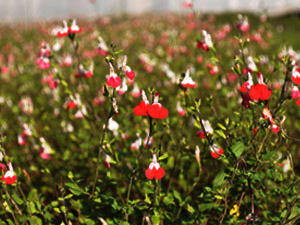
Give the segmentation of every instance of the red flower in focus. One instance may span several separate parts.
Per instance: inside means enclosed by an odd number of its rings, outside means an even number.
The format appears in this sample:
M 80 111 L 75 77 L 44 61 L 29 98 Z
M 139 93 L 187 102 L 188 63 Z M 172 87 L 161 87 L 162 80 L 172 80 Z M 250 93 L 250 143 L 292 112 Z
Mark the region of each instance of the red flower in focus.
M 150 106 L 149 102 L 146 96 L 144 91 L 142 89 L 141 94 L 142 92 L 142 99 L 143 99 L 139 104 L 138 106 L 134 107 L 133 112 L 134 110 L 135 115 L 140 116 L 147 116 L 148 114 L 148 110 Z
M 157 154 L 153 153 L 153 159 L 152 164 L 151 162 L 148 169 L 147 169 L 145 173 L 147 178 L 151 180 L 154 178 L 156 179 L 160 179 L 164 177 L 165 173 L 165 171 L 164 169 L 160 167 L 160 165 L 157 161 L 156 155 Z
M 121 78 L 114 72 L 114 69 L 111 63 L 109 63 L 110 69 L 110 73 L 106 78 L 106 83 L 107 85 L 112 87 L 115 88 L 116 88 L 120 86 L 122 81 L 121 82 Z
M 152 118 L 157 119 L 163 119 L 167 117 L 168 115 L 168 110 L 165 108 L 159 103 L 158 104 L 159 94 L 157 93 L 155 94 L 154 103 L 149 107 L 148 112 L 148 113 Z
M 220 157 L 224 152 L 225 151 L 221 148 L 220 148 L 215 144 L 212 145 L 214 146 L 210 146 L 210 148 L 211 156 L 216 159 Z
M 251 99 L 256 101 L 260 99 L 261 100 L 268 100 L 270 98 L 272 91 L 268 89 L 266 85 L 264 84 L 256 84 L 256 85 L 251 87 L 249 93 Z
M 272 91 L 268 89 L 266 85 L 263 81 L 263 77 L 260 71 L 258 74 L 258 84 L 255 85 L 250 87 L 250 89 L 249 94 L 252 100 L 256 101 L 260 99 L 261 100 L 268 100 L 270 98 Z
M 148 101 L 144 91 L 142 89 L 142 96 L 143 100 L 140 102 L 138 106 L 134 107 L 134 111 L 135 115 L 140 116 L 145 116 L 149 115 L 150 116 L 154 119 L 163 119 L 167 117 L 168 115 L 168 110 L 161 105 L 158 101 L 159 97 L 158 93 L 155 94 L 154 102 L 151 106 L 149 103 L 149 101 Z

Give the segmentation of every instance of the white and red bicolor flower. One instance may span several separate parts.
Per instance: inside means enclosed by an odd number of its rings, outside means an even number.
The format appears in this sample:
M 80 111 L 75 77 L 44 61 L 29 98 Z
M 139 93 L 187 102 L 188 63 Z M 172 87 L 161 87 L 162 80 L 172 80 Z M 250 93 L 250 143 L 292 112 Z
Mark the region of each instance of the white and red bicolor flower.
M 97 47 L 96 50 L 97 53 L 103 56 L 107 56 L 105 55 L 109 54 L 108 48 L 106 44 L 101 36 L 98 37 L 98 42 L 99 42 Z
M 95 63 L 91 62 L 87 71 L 81 63 L 79 66 L 79 72 L 75 75 L 77 79 L 78 78 L 79 78 L 83 76 L 87 78 L 91 78 L 93 76 L 94 64 Z
M 40 57 L 36 59 L 36 63 L 39 67 L 41 69 L 46 69 L 50 68 L 50 62 L 49 58 L 44 57 Z
M 145 172 L 146 177 L 151 180 L 154 178 L 155 179 L 159 179 L 163 178 L 165 174 L 165 170 L 164 169 L 159 166 L 161 165 L 157 162 L 157 158 L 155 153 L 153 153 L 153 160 L 150 164 L 149 167 Z
M 132 70 L 131 69 L 128 65 L 127 67 L 127 56 L 125 56 L 123 61 L 122 68 L 123 71 L 130 80 L 133 80 L 135 76 L 135 72 Z
M 300 98 L 300 92 L 298 88 L 296 87 L 298 86 L 293 86 L 291 93 L 292 100 L 293 99 L 295 99 Z
M 81 102 L 79 94 L 75 94 L 75 98 L 72 94 L 69 98 L 70 98 L 70 101 L 67 102 L 67 110 L 72 109 L 73 109 L 77 108 L 80 103 L 81 105 Z
M 79 109 L 77 111 L 74 116 L 75 118 L 80 119 L 84 118 L 85 115 L 87 115 L 87 110 L 85 106 L 84 105 L 80 105 Z
M 68 35 L 69 33 L 69 28 L 66 20 L 63 20 L 63 24 L 64 26 L 58 30 L 57 35 L 59 37 L 63 37 Z
M 65 65 L 63 66 L 71 66 L 73 61 L 73 60 L 71 55 L 66 55 L 64 58 L 63 64 Z
M 4 182 L 5 185 L 10 184 L 10 185 L 15 183 L 17 179 L 17 178 L 14 171 L 11 163 L 9 162 L 8 164 L 9 170 L 6 171 L 4 175 L 3 174 L 1 178 L 2 182 Z
M 41 146 L 39 150 L 40 157 L 43 159 L 51 159 L 51 155 L 54 151 L 53 150 L 43 137 L 40 137 Z
M 131 145 L 131 150 L 136 150 L 140 148 L 142 144 L 142 140 L 139 133 L 137 133 L 137 135 L 138 139 L 134 141 Z
M 253 80 L 250 72 L 248 72 L 248 81 L 244 82 L 242 86 L 240 87 L 240 91 L 243 93 L 247 93 L 250 89 L 252 85 L 253 87 Z
M 197 48 L 199 49 L 203 48 L 205 51 L 209 51 L 209 49 L 213 47 L 213 42 L 212 42 L 210 34 L 208 34 L 206 30 L 202 30 L 202 32 L 203 36 L 201 40 L 197 42 Z
M 73 19 L 71 26 L 69 28 L 69 32 L 72 33 L 80 33 L 82 30 L 83 29 L 79 27 L 76 22 L 76 19 Z
M 63 27 L 58 30 L 57 35 L 59 37 L 64 37 L 69 35 L 72 34 L 80 33 L 82 31 L 82 27 L 81 29 L 77 24 L 75 19 L 73 19 L 71 25 L 72 26 L 68 26 L 68 24 L 66 20 L 63 20 Z
M 300 83 L 300 68 L 298 67 L 293 67 L 292 74 L 292 80 L 295 84 L 299 85 Z
M 139 105 L 134 107 L 133 112 L 134 110 L 135 115 L 140 116 L 147 116 L 148 114 L 148 110 L 150 106 L 149 102 L 145 93 L 144 90 L 141 90 L 142 97 L 142 101 L 140 101 Z
M 23 132 L 21 135 L 18 135 L 18 144 L 21 146 L 25 145 L 26 143 L 27 145 L 26 134 L 25 136 Z
M 248 70 L 246 71 L 252 73 L 257 71 L 257 67 L 252 56 L 248 56 L 247 61 L 247 68 Z
M 237 26 L 237 28 L 243 32 L 248 32 L 250 28 L 249 21 L 248 23 L 248 19 L 245 15 L 244 17 L 240 14 L 239 13 L 238 18 L 239 20 L 236 26 Z
M 159 101 L 159 95 L 160 94 L 156 93 L 154 99 L 154 103 L 150 106 L 149 107 L 148 112 L 149 116 L 150 116 L 155 119 L 163 119 L 167 117 L 168 115 L 168 110 L 161 105 L 158 101 Z
M 110 73 L 106 78 L 106 83 L 107 85 L 112 87 L 115 88 L 116 88 L 120 86 L 122 81 L 121 82 L 121 78 L 114 72 L 114 69 L 111 63 L 109 63 L 110 69 Z
M 264 82 L 263 81 L 263 77 L 260 71 L 258 74 L 258 84 L 251 86 L 249 93 L 249 97 L 250 96 L 252 100 L 256 101 L 261 100 L 268 100 L 270 98 L 272 91 L 268 89 L 268 88 Z
M 133 89 L 132 88 L 131 94 L 133 98 L 137 98 L 140 97 L 141 92 L 137 84 L 135 82 Z
M 117 87 L 116 90 L 117 90 L 119 95 L 124 95 L 128 89 L 126 78 L 123 78 L 121 85 L 122 86 Z
M 192 80 L 192 78 L 190 76 L 190 71 L 188 68 L 187 71 L 186 71 L 184 79 L 182 80 L 181 85 L 186 88 L 193 88 L 197 86 L 196 82 Z
M 217 159 L 218 158 L 224 153 L 224 151 L 221 147 L 220 149 L 216 144 L 213 144 L 213 146 L 210 146 L 210 152 L 212 157 Z
M 27 96 L 28 97 L 22 97 L 18 104 L 19 104 L 19 105 L 21 108 L 23 113 L 27 114 L 28 115 L 32 114 L 33 110 L 33 105 L 31 97 Z
M 111 163 L 111 157 L 107 154 L 103 152 L 104 156 L 104 163 L 105 167 L 110 168 L 111 168 L 110 161 Z
M 50 59 L 49 61 L 50 53 L 50 47 L 48 43 L 44 42 L 42 42 L 40 46 L 40 49 L 39 56 L 36 60 L 36 64 L 41 68 L 39 69 L 46 69 L 50 68 Z
M 176 109 L 179 115 L 183 117 L 185 116 L 186 112 L 182 107 L 180 103 L 181 102 L 177 102 Z
M 280 127 L 278 125 L 274 124 L 272 124 L 272 132 L 277 133 L 280 131 Z

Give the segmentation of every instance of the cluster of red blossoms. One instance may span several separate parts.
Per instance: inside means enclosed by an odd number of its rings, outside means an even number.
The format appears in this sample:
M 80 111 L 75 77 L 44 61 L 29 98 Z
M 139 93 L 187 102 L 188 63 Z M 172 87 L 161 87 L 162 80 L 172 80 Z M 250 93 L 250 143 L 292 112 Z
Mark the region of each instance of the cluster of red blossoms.
M 134 107 L 133 112 L 134 110 L 135 115 L 140 116 L 148 116 L 148 115 L 154 119 L 165 119 L 168 115 L 168 110 L 165 108 L 158 102 L 159 98 L 159 94 L 157 92 L 155 95 L 154 102 L 151 106 L 146 96 L 144 91 L 143 90 L 141 91 L 142 95 L 142 99 L 144 99 L 140 102 L 138 106 Z

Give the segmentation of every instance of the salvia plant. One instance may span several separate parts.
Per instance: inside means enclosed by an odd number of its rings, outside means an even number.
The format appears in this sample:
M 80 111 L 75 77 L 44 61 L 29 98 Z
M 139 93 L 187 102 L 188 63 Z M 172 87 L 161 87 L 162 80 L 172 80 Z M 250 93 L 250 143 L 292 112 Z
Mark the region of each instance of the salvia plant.
M 1 26 L 0 59 L 1 74 L 0 105 L 0 158 L 1 192 L 0 216 L 2 224 L 168 224 L 295 224 L 300 223 L 299 142 L 300 70 L 298 66 L 300 53 L 277 39 L 280 35 L 265 14 L 259 18 L 250 16 L 253 21 L 242 15 L 223 24 L 213 16 L 201 15 L 193 9 L 193 1 L 187 1 L 183 4 L 188 13 L 183 16 L 169 14 L 165 17 L 159 16 L 112 18 L 105 17 L 94 22 L 66 20 L 61 23 L 36 24 L 26 28 Z

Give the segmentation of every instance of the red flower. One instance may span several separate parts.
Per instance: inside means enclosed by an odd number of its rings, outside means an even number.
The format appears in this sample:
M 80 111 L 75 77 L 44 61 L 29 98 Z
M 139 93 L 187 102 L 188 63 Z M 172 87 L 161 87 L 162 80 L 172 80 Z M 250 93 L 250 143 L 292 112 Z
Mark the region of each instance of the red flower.
M 149 115 L 150 116 L 154 119 L 163 119 L 167 117 L 168 115 L 168 110 L 161 105 L 158 101 L 159 96 L 157 92 L 155 96 L 154 102 L 151 106 L 148 101 L 144 91 L 142 89 L 142 96 L 143 100 L 140 102 L 138 106 L 134 107 L 134 111 L 135 115 L 140 116 L 145 116 Z
M 154 101 L 154 102 L 150 107 L 149 106 L 148 113 L 152 118 L 157 119 L 163 119 L 167 117 L 168 115 L 168 110 L 165 108 L 159 103 L 158 104 L 158 100 L 159 96 L 158 93 L 156 93 Z
M 139 104 L 138 106 L 134 107 L 134 111 L 135 115 L 140 116 L 147 116 L 148 114 L 148 110 L 150 106 L 150 104 L 142 100 Z
M 256 84 L 255 86 L 251 86 L 249 93 L 251 99 L 256 101 L 260 99 L 261 100 L 268 100 L 270 98 L 272 91 L 268 89 L 266 85 L 264 84 Z
M 125 72 L 127 77 L 131 80 L 133 80 L 135 76 L 135 72 L 131 70 L 132 69 L 128 66 L 127 65 L 127 56 L 125 56 L 123 62 L 122 68 L 123 72 Z
M 134 110 L 135 115 L 140 116 L 147 116 L 148 114 L 148 110 L 150 106 L 149 102 L 146 96 L 144 91 L 142 90 L 141 89 L 142 99 L 143 99 L 139 104 L 138 106 L 134 107 L 133 112 Z
M 74 101 L 70 101 L 67 105 L 67 106 L 68 111 L 69 109 L 73 109 L 77 107 L 76 103 Z
M 106 81 L 107 85 L 112 87 L 115 88 L 119 87 L 120 86 L 122 81 L 121 82 L 121 78 L 114 72 L 114 69 L 111 63 L 109 63 L 110 69 L 110 74 L 107 76 Z
M 211 156 L 216 159 L 220 157 L 224 152 L 225 151 L 221 148 L 220 148 L 215 144 L 212 145 L 214 146 L 210 146 L 210 148 Z
M 299 98 L 296 102 L 297 105 L 300 106 L 300 100 Z
M 156 155 L 157 154 L 153 153 L 153 159 L 152 163 L 150 163 L 149 167 L 145 172 L 146 177 L 151 180 L 154 178 L 156 179 L 160 179 L 164 177 L 165 173 L 165 171 L 164 169 L 160 167 L 160 165 L 157 161 Z
M 11 163 L 8 163 L 9 169 L 10 170 L 6 171 L 7 172 L 3 175 L 2 175 L 1 179 L 3 183 L 4 182 L 5 185 L 10 184 L 10 185 L 16 182 L 16 177 Z
M 205 139 L 205 135 L 204 131 L 201 130 L 196 132 L 196 136 L 200 137 L 201 139 Z
M 69 35 L 70 34 L 80 33 L 82 31 L 82 27 L 81 29 L 76 23 L 76 22 L 75 18 L 72 22 L 72 25 L 69 27 L 66 20 L 63 21 L 64 27 L 63 27 L 57 32 L 57 36 L 60 37 L 64 37 Z
M 300 84 L 300 68 L 294 67 L 292 73 L 292 79 L 295 84 Z
M 126 74 L 129 79 L 132 80 L 133 80 L 135 76 L 135 72 L 130 69 L 131 68 L 127 66 Z

